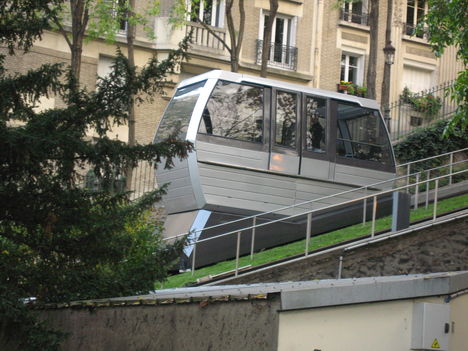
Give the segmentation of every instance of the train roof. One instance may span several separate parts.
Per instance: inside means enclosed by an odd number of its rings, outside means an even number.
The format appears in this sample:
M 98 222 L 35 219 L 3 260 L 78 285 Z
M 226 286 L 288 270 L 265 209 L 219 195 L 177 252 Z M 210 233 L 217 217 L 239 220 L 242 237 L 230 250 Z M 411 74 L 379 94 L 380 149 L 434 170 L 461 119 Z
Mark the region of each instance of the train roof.
M 363 107 L 380 110 L 380 105 L 374 100 L 359 97 L 316 88 L 312 88 L 304 85 L 289 83 L 281 81 L 232 72 L 220 70 L 213 70 L 184 80 L 177 86 L 180 88 L 186 86 L 208 79 L 219 79 L 239 83 L 243 82 L 280 88 L 288 90 L 293 90 L 312 94 L 316 96 L 320 96 L 358 104 Z

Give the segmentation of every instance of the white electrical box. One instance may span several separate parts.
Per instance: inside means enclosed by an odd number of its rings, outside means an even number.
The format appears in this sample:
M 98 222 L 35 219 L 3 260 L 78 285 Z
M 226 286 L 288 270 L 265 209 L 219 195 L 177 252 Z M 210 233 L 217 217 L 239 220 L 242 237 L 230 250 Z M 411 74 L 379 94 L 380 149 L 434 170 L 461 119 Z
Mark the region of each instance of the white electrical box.
M 448 347 L 450 328 L 450 306 L 447 304 L 421 303 L 415 303 L 413 310 L 412 333 L 412 341 L 411 350 L 432 350 L 447 351 Z

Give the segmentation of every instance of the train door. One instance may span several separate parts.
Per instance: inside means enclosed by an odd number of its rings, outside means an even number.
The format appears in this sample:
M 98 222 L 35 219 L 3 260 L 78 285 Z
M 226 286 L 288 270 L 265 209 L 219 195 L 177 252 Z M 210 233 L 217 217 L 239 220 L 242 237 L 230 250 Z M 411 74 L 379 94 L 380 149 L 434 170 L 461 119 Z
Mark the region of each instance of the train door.
M 300 127 L 300 115 L 301 107 L 300 93 L 286 90 L 274 89 L 272 95 L 271 113 L 270 154 L 269 169 L 272 171 L 295 175 L 299 174 L 300 162 L 299 154 L 301 142 Z
M 334 171 L 330 171 L 330 156 L 334 154 L 330 148 L 332 145 L 330 138 L 330 108 L 328 99 L 307 94 L 304 94 L 302 98 L 303 113 L 302 114 L 302 146 L 300 175 L 307 177 L 328 180 L 332 179 Z

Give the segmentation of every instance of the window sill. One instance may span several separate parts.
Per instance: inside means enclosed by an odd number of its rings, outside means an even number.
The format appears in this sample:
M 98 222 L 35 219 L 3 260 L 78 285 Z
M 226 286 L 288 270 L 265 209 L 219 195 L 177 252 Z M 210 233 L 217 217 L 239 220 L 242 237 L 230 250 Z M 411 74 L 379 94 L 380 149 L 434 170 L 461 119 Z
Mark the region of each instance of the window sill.
M 427 40 L 428 39 L 421 38 L 415 37 L 417 36 L 412 36 L 404 34 L 402 37 L 403 40 L 406 41 L 412 42 L 414 43 L 418 43 L 429 47 L 430 45 Z
M 370 27 L 367 25 L 360 24 L 352 22 L 344 21 L 345 20 L 340 20 L 338 23 L 338 25 L 342 27 L 346 27 L 355 29 L 360 30 L 366 32 L 370 32 Z

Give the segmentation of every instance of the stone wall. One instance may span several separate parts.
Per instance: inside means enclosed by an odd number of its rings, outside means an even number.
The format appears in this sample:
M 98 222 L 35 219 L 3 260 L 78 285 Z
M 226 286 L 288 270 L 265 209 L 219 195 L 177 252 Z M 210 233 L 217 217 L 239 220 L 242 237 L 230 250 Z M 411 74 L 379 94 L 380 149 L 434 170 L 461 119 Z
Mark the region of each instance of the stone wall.
M 278 311 L 280 307 L 280 295 L 270 294 L 267 299 L 223 302 L 175 303 L 164 305 L 125 307 L 104 307 L 92 309 L 62 309 L 43 311 L 43 316 L 51 326 L 70 333 L 69 337 L 62 347 L 66 351 L 82 350 L 100 350 L 125 351 L 132 350 L 156 350 L 167 351 L 171 350 L 238 351 L 249 351 L 276 350 L 278 334 Z
M 388 239 L 348 251 L 336 250 L 325 254 L 294 262 L 287 265 L 266 269 L 262 271 L 232 279 L 223 284 L 243 284 L 263 282 L 294 281 L 337 278 L 340 256 L 343 256 L 342 267 L 342 278 L 379 276 L 468 270 L 468 219 L 467 217 L 450 222 L 441 224 L 402 236 Z

